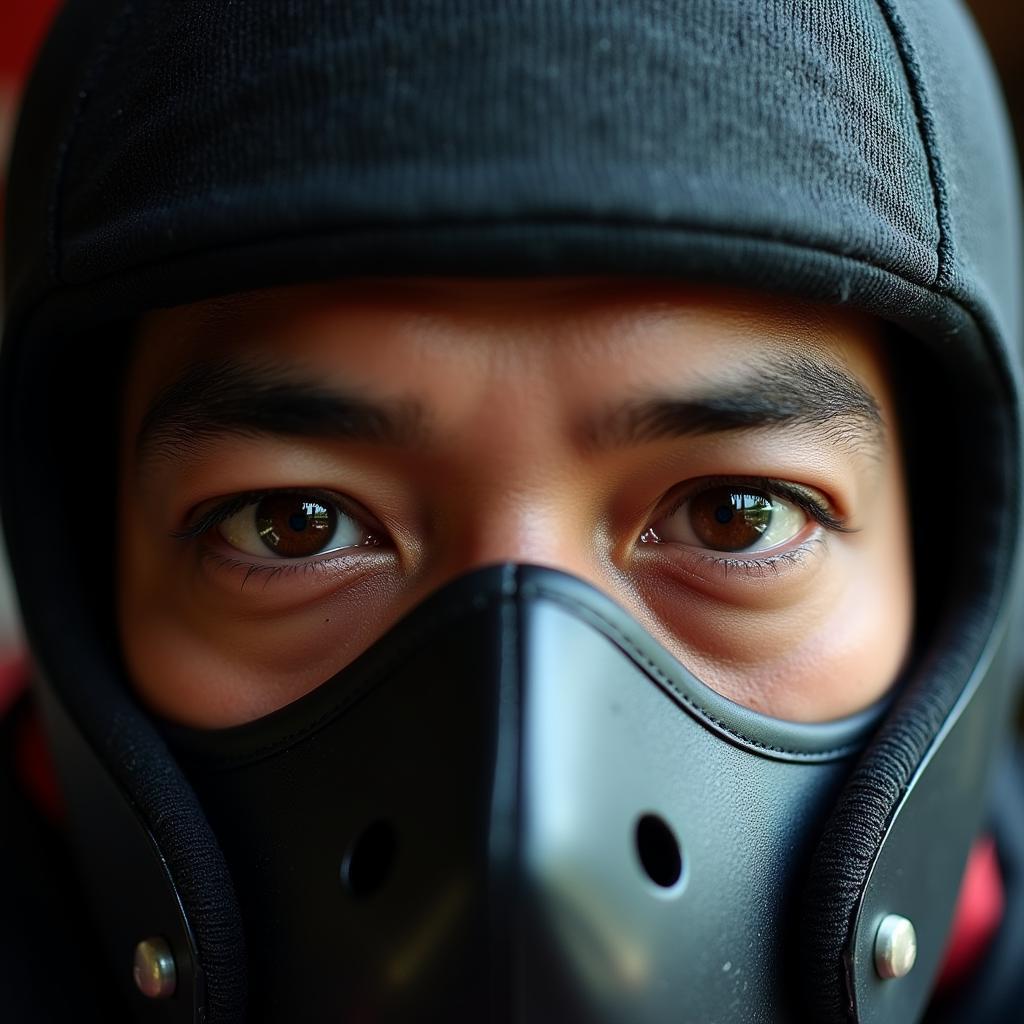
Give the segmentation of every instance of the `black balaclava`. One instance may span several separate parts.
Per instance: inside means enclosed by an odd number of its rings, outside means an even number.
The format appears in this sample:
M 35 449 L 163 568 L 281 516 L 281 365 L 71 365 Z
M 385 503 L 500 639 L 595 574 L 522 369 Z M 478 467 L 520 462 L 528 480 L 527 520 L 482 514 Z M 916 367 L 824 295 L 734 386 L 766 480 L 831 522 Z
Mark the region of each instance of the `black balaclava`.
M 962 7 L 948 0 L 382 0 L 253 2 L 71 0 L 60 15 L 28 88 L 8 182 L 7 319 L 2 353 L 3 521 L 51 740 L 69 803 L 73 838 L 112 973 L 138 1021 L 447 1020 L 912 1022 L 920 1016 L 936 972 L 1010 698 L 1009 617 L 1018 574 L 1020 263 L 1016 169 L 993 73 Z M 118 375 L 133 319 L 143 311 L 266 286 L 367 274 L 509 276 L 604 273 L 718 282 L 859 308 L 889 322 L 913 434 L 914 535 L 919 591 L 928 597 L 911 669 L 888 704 L 843 722 L 799 726 L 746 711 L 709 691 L 610 600 L 563 574 L 518 564 L 481 570 L 439 591 L 349 668 L 294 704 L 249 726 L 206 733 L 165 727 L 133 699 L 112 631 L 113 461 Z M 144 939 L 162 939 L 176 968 L 173 996 L 148 999 L 132 983 L 132 951 Z M 916 926 L 917 963 L 906 977 L 882 978 L 876 936 L 893 914 Z M 938 522 L 934 493 L 955 495 L 957 523 Z

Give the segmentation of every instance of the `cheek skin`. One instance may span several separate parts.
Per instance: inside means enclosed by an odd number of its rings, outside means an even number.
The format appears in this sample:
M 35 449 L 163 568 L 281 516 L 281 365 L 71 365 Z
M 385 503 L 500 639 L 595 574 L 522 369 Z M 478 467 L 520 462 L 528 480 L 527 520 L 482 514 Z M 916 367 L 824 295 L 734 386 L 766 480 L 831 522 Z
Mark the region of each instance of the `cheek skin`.
M 286 616 L 249 618 L 243 614 L 227 615 L 205 600 L 189 601 L 183 594 L 169 595 L 157 579 L 136 579 L 134 587 L 125 587 L 119 615 L 124 655 L 130 673 L 146 704 L 166 718 L 193 726 L 216 728 L 262 717 L 319 685 L 363 651 L 400 616 L 403 609 L 388 581 L 372 574 L 339 594 Z
M 701 680 L 730 699 L 771 716 L 796 721 L 823 721 L 841 717 L 870 705 L 889 689 L 903 662 L 909 625 L 902 600 L 879 600 L 873 585 L 858 589 L 851 588 L 834 604 L 825 599 L 800 607 L 796 615 L 789 612 L 759 612 L 703 609 L 677 632 L 667 626 L 672 609 L 654 608 L 660 621 L 652 630 L 663 644 Z
M 741 653 L 752 660 L 750 665 L 719 660 L 706 668 L 705 681 L 734 700 L 772 716 L 798 721 L 822 721 L 843 717 L 871 704 L 887 692 L 904 662 L 909 621 L 898 591 L 881 594 L 872 581 L 849 589 L 839 603 L 814 606 L 801 621 L 751 623 L 744 633 L 745 650 Z

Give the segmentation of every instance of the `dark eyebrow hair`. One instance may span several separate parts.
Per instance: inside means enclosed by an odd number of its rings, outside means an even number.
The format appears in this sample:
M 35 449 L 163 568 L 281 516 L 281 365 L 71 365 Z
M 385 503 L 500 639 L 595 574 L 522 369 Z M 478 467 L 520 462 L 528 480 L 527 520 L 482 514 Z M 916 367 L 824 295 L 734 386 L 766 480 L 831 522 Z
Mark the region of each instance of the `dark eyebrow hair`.
M 257 436 L 263 434 L 334 438 L 385 444 L 420 445 L 428 438 L 424 409 L 412 400 L 378 402 L 322 385 L 299 375 L 293 368 L 267 363 L 225 359 L 195 363 L 159 393 L 142 420 L 137 439 L 139 459 L 178 458 L 199 452 L 206 443 L 225 435 Z M 591 447 L 623 446 L 696 435 L 782 426 L 818 429 L 826 442 L 879 457 L 885 449 L 885 427 L 877 401 L 860 382 L 835 364 L 789 353 L 758 362 L 739 379 L 714 385 L 690 398 L 658 397 L 627 402 L 585 427 L 586 440 Z
M 425 438 L 423 408 L 410 401 L 371 401 L 354 393 L 345 393 L 299 375 L 294 369 L 266 363 L 222 359 L 193 364 L 159 393 L 142 420 L 136 441 L 139 458 L 174 458 L 196 453 L 209 441 L 228 434 L 251 436 L 266 434 L 337 438 L 378 443 L 413 444 Z
M 615 408 L 606 418 L 587 425 L 587 440 L 595 447 L 609 447 L 712 433 L 782 427 L 801 427 L 817 430 L 826 442 L 879 457 L 885 449 L 885 426 L 879 405 L 867 388 L 835 363 L 788 352 L 757 362 L 738 378 L 712 386 L 691 398 L 659 397 L 628 402 Z

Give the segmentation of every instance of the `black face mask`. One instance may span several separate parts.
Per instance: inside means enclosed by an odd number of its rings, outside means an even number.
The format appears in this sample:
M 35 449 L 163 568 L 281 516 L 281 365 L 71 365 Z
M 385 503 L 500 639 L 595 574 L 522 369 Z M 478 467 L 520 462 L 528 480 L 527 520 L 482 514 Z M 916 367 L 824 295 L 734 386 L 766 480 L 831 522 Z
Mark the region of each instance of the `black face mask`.
M 752 1005 L 774 1021 L 794 1019 L 783 976 L 799 882 L 820 824 L 879 709 L 836 723 L 812 726 L 770 720 L 732 704 L 696 680 L 616 604 L 577 579 L 546 569 L 510 565 L 477 571 L 437 593 L 353 664 L 298 702 L 246 726 L 209 733 L 172 727 L 164 733 L 203 803 L 235 882 L 250 952 L 253 1020 L 423 1020 L 637 1022 L 749 1020 Z

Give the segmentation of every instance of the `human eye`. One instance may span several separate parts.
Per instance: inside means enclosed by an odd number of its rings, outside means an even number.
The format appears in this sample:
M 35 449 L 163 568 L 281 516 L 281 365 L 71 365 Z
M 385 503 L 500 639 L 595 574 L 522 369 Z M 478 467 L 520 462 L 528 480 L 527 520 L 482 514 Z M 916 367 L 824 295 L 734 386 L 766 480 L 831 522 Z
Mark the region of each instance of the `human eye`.
M 380 534 L 364 521 L 368 517 L 356 511 L 350 501 L 341 496 L 315 490 L 280 489 L 231 495 L 200 512 L 195 523 L 177 535 L 183 537 L 214 536 L 235 553 L 270 562 L 302 562 L 347 549 L 380 544 Z
M 659 512 L 641 539 L 645 542 L 675 544 L 711 554 L 720 561 L 765 557 L 790 549 L 809 538 L 816 525 L 832 530 L 847 530 L 844 520 L 831 509 L 825 496 L 812 489 L 788 482 L 764 479 L 746 479 L 728 480 L 709 478 L 686 485 L 675 491 L 667 508 Z

